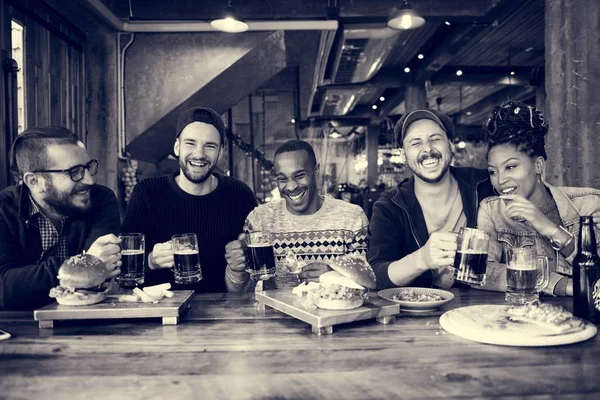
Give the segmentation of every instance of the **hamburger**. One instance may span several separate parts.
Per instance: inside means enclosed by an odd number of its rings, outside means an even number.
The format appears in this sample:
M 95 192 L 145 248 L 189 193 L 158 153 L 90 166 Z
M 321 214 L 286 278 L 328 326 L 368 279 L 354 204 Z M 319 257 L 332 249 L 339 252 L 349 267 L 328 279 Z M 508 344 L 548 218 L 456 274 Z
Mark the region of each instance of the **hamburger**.
M 108 276 L 108 272 L 103 262 L 98 258 L 89 254 L 84 254 L 71 257 L 64 262 L 60 267 L 58 272 L 59 286 L 55 287 L 50 290 L 49 296 L 56 299 L 58 303 L 64 305 L 81 306 L 95 304 L 103 301 L 106 297 L 106 292 L 108 288 L 108 284 L 106 280 Z
M 332 310 L 346 310 L 358 308 L 363 305 L 367 293 L 367 289 L 376 289 L 376 280 L 374 272 L 364 257 L 359 255 L 350 254 L 339 257 L 329 265 L 334 270 L 321 275 L 319 279 L 319 287 L 309 295 L 315 301 L 318 308 Z

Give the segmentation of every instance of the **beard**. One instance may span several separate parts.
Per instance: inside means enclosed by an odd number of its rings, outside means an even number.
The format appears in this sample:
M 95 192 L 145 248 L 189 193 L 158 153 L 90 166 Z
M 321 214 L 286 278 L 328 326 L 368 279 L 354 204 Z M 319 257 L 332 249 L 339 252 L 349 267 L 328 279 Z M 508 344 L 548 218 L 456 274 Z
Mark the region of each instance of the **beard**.
M 80 204 L 75 204 L 76 192 L 78 191 L 93 188 L 90 185 L 76 184 L 74 188 L 69 193 L 63 192 L 59 192 L 55 186 L 49 185 L 46 189 L 46 195 L 44 202 L 62 216 L 74 218 L 75 217 L 80 217 L 86 214 L 91 208 L 92 204 L 89 196 Z
M 203 172 L 191 171 L 189 167 L 188 168 L 189 156 L 184 159 L 179 159 L 180 168 L 186 178 L 191 182 L 197 184 L 202 183 L 209 178 L 216 167 L 216 163 L 214 164 L 208 159 L 204 158 L 197 161 L 202 162 L 207 164 L 207 169 Z
M 433 149 L 427 154 L 423 155 L 418 158 L 415 166 L 410 168 L 416 177 L 427 183 L 434 184 L 440 182 L 445 176 L 448 173 L 451 161 L 453 157 L 453 153 L 450 153 L 449 157 L 447 157 L 445 162 L 443 155 L 438 151 Z M 438 176 L 430 177 L 426 176 L 420 172 L 418 167 L 423 161 L 428 159 L 437 159 L 441 162 L 444 162 Z

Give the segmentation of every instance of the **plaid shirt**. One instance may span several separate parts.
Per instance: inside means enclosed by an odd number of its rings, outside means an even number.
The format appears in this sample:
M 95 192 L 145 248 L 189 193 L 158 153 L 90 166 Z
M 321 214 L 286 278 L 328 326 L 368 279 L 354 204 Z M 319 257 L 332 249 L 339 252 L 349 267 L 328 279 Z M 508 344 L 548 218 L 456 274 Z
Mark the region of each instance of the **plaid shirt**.
M 41 238 L 42 246 L 42 252 L 38 261 L 41 261 L 51 256 L 57 257 L 61 263 L 68 257 L 68 253 L 66 239 L 64 232 L 64 227 L 67 217 L 62 218 L 59 229 L 56 228 L 49 218 L 46 217 L 41 211 L 38 206 L 30 195 L 30 217 L 37 217 L 37 220 Z

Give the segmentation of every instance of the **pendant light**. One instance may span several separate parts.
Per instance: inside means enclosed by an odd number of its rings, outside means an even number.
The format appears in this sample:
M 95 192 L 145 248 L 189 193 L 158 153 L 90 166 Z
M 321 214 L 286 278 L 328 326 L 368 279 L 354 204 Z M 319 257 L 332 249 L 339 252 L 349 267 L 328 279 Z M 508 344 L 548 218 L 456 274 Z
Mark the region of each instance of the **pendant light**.
M 210 24 L 213 28 L 219 31 L 230 33 L 239 33 L 247 31 L 249 27 L 247 23 L 240 19 L 236 18 L 235 14 L 235 9 L 232 5 L 232 1 L 229 0 L 227 10 L 222 18 L 216 19 L 211 21 Z
M 405 0 L 400 10 L 394 8 L 391 13 L 389 17 L 387 22 L 387 26 L 392 29 L 399 30 L 407 30 L 417 28 L 421 26 L 425 23 L 425 19 L 417 14 L 412 8 L 407 0 Z

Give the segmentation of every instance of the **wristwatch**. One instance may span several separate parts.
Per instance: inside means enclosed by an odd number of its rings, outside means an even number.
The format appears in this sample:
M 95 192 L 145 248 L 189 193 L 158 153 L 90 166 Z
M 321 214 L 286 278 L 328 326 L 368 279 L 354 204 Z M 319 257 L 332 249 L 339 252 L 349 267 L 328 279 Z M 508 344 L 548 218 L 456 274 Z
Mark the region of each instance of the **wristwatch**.
M 565 228 L 563 226 L 559 225 L 557 229 L 549 239 L 552 247 L 555 251 L 560 251 L 567 246 L 574 240 L 574 236 Z M 564 237 L 567 237 L 567 240 L 563 240 Z

